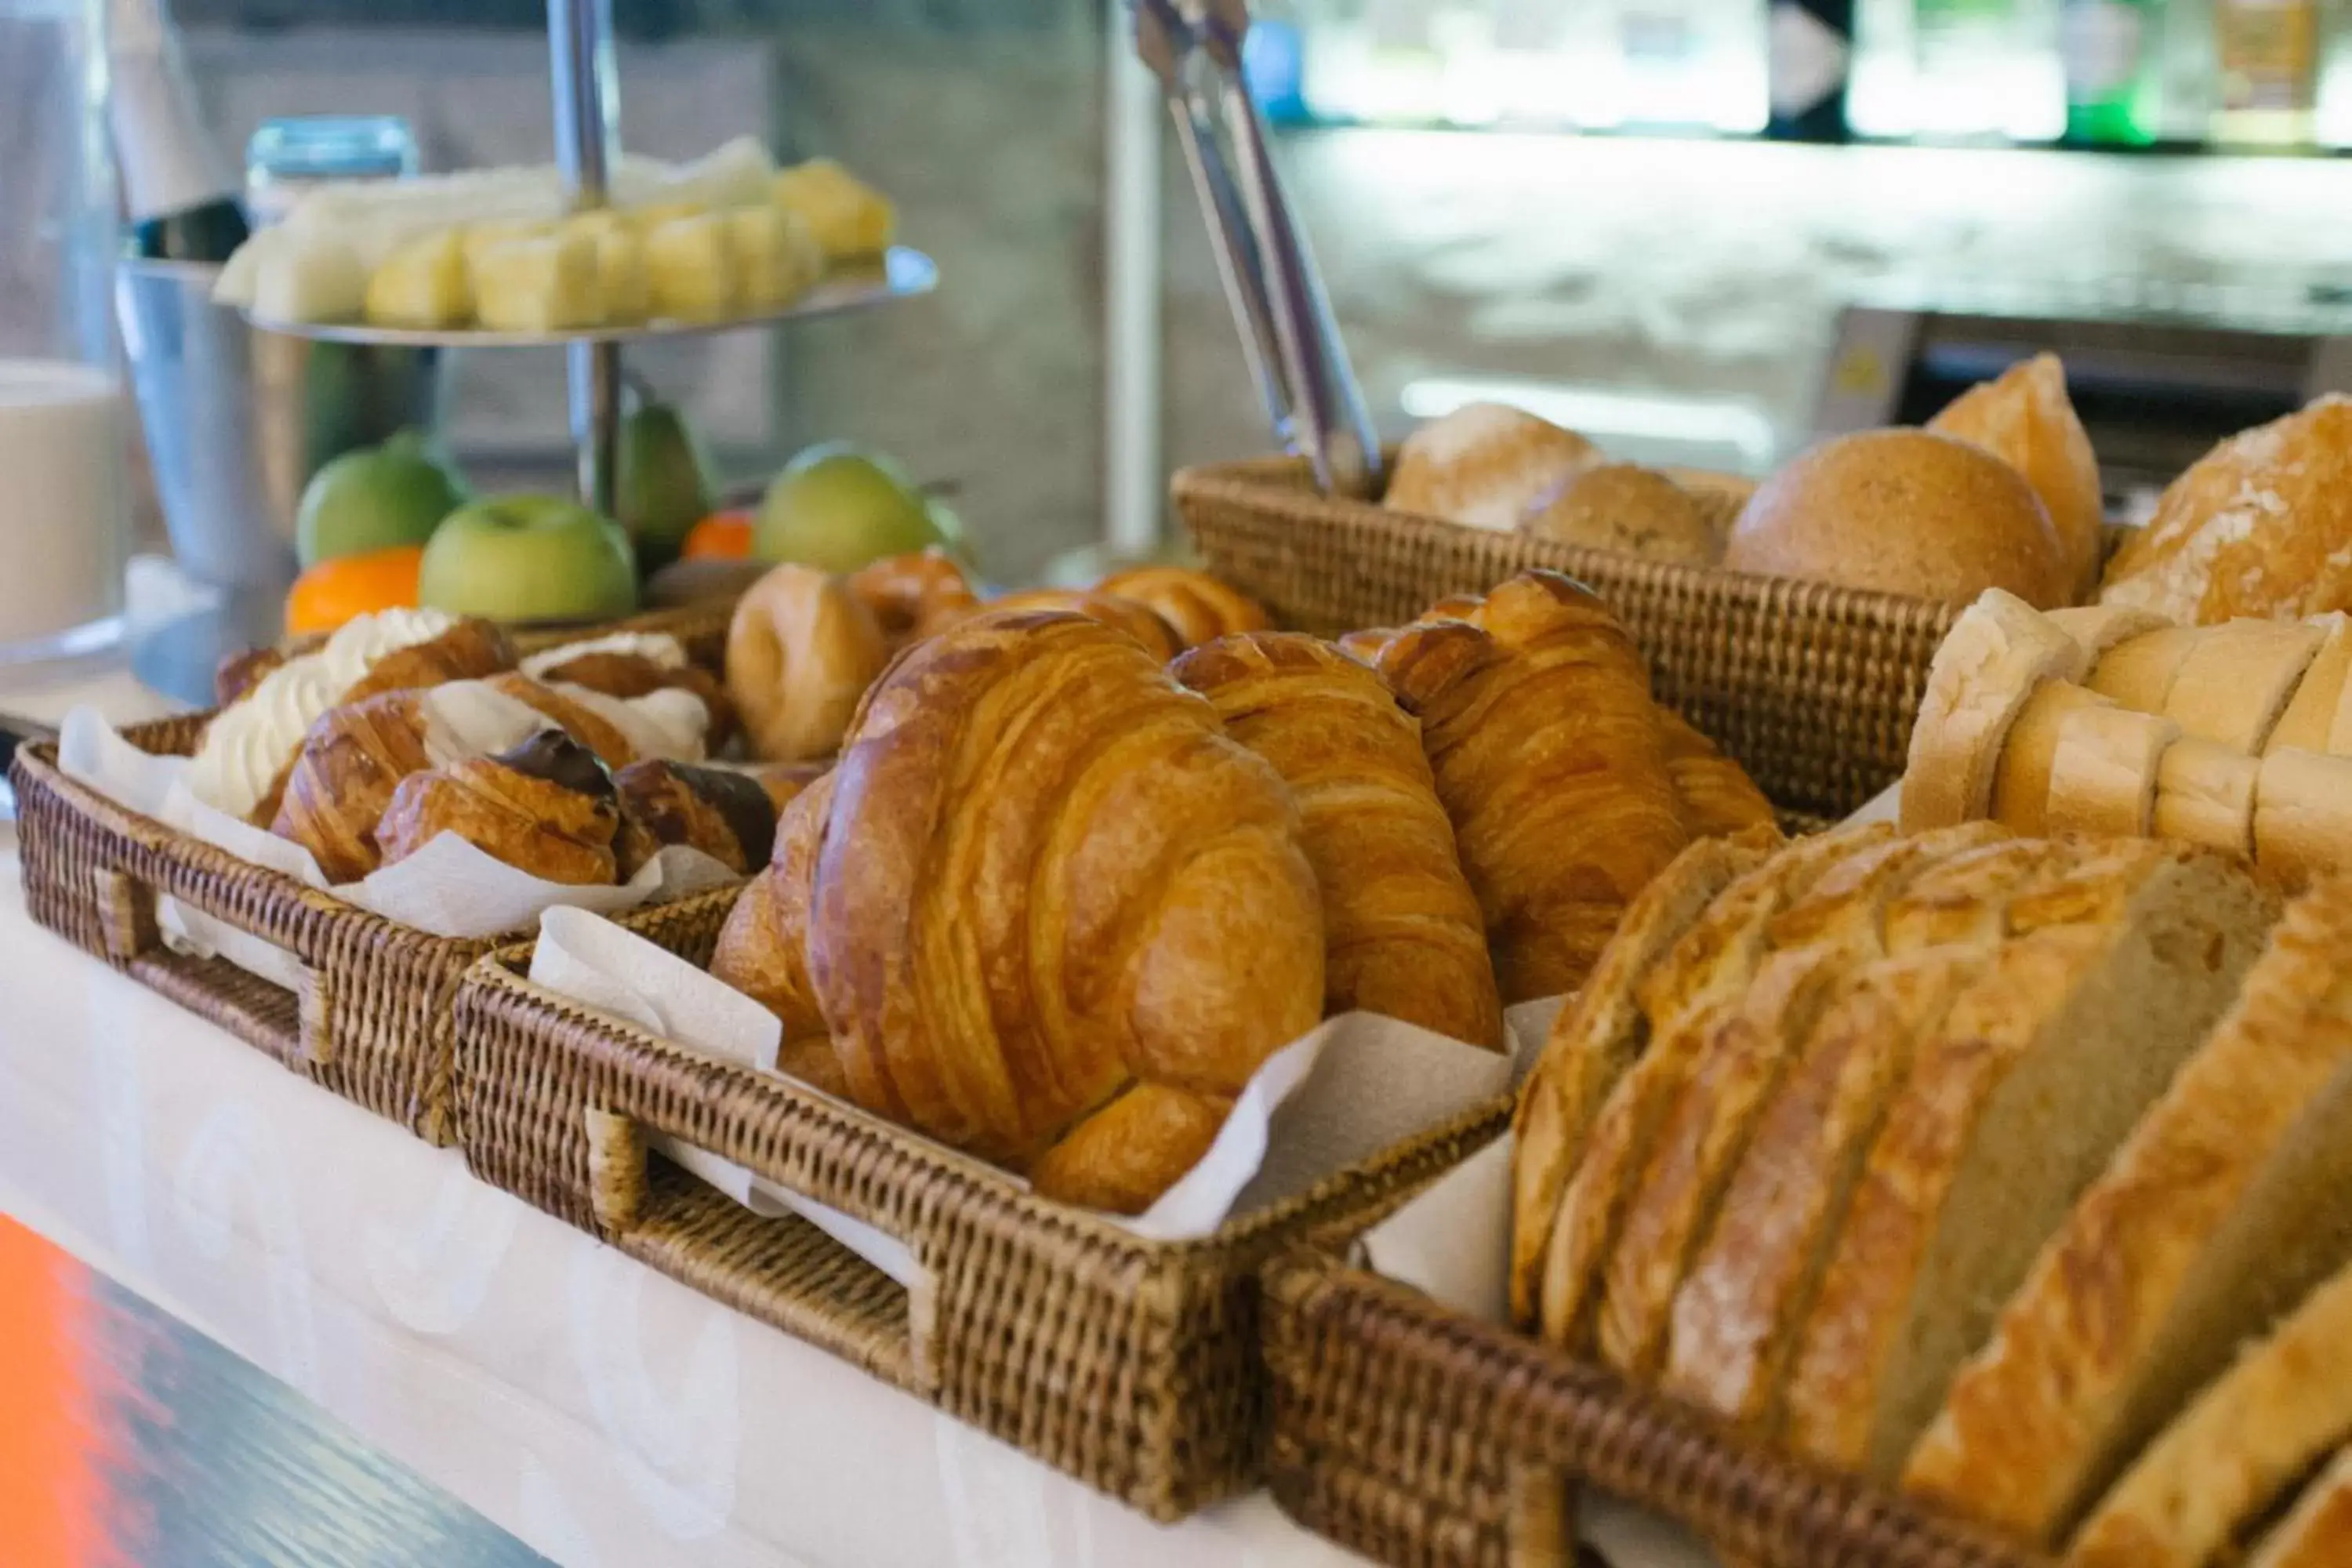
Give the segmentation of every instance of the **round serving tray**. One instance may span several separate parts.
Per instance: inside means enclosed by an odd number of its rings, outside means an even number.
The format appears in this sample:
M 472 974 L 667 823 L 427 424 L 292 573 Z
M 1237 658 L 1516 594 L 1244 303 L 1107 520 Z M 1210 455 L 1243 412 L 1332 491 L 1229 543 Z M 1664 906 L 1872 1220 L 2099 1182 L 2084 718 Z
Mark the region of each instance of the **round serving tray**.
M 546 333 L 509 332 L 467 329 L 441 330 L 392 328 L 360 322 L 287 322 L 244 311 L 246 321 L 257 329 L 320 341 L 347 343 L 425 347 L 540 347 L 593 342 L 627 342 L 740 331 L 871 308 L 932 292 L 939 281 L 938 266 L 928 255 L 909 247 L 893 247 L 876 261 L 835 268 L 783 310 L 711 322 L 663 321 Z

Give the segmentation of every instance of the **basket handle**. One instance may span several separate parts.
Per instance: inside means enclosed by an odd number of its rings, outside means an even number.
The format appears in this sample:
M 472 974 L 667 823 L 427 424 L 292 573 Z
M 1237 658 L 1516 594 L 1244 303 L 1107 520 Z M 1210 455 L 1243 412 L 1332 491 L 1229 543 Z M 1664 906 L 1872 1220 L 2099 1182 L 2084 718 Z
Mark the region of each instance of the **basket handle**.
M 148 881 L 119 868 L 106 867 L 93 873 L 100 937 L 108 961 L 124 969 L 164 952 L 157 889 Z M 297 1025 L 293 1053 L 302 1063 L 321 1068 L 333 1061 L 335 986 L 328 973 L 313 965 L 298 961 Z

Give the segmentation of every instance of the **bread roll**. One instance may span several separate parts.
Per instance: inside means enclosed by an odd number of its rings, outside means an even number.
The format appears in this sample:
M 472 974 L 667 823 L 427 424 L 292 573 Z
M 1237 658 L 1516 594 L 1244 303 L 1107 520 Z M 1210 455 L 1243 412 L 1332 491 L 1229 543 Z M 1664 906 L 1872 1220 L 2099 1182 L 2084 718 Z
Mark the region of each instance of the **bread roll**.
M 2067 561 L 2042 502 L 2014 468 L 1966 442 L 1918 430 L 1887 428 L 1835 437 L 1814 447 L 1768 479 L 1744 507 L 1730 535 L 1722 563 L 1735 570 L 1819 581 L 1945 602 L 1969 602 L 1991 587 L 2004 589 L 2039 609 L 2066 604 L 2074 596 Z
M 2063 368 L 2057 356 L 2044 353 L 2017 363 L 1996 379 L 1970 388 L 1935 416 L 1926 428 L 1977 445 L 2014 468 L 2041 499 L 2055 530 L 2067 567 L 2071 598 L 2084 596 L 2095 587 L 2104 553 L 2104 504 L 2095 454 L 2067 395 Z
M 1522 525 L 1526 532 L 1559 542 L 1662 560 L 1702 564 L 1715 560 L 1719 544 L 1701 506 L 1693 497 L 1660 472 L 1632 464 L 1598 463 L 1569 472 L 1549 490 L 1535 499 Z
M 2189 736 L 2214 741 L 2242 752 L 2259 753 L 2326 638 L 2320 628 L 2307 624 L 2242 620 L 2204 628 L 2170 685 L 2162 711 Z
M 1583 437 L 1517 408 L 1493 404 L 1470 404 L 1416 430 L 1401 447 L 1383 500 L 1387 507 L 1490 531 L 1511 531 L 1518 528 L 1533 502 L 1576 468 L 1599 459 L 1598 450 Z
M 2181 736 L 2177 725 L 2165 719 L 2113 707 L 2079 708 L 2063 721 L 2052 763 L 2045 820 L 2051 833 L 2145 837 L 2150 831 L 2161 756 Z
M 2352 1107 L 2352 1035 L 2341 983 L 2343 952 L 2352 938 L 2352 884 L 2337 883 L 2288 906 L 2232 1006 L 2069 1214 L 2000 1315 L 1995 1333 L 1961 1372 L 1906 1469 L 1908 1488 L 2039 1541 L 2060 1542 L 2154 1434 L 2273 1319 L 2340 1262 L 2352 1239 L 2341 1221 L 2341 1194 L 2352 1180 L 2352 1142 L 2339 1135 Z M 2106 1512 L 2186 1521 L 2194 1499 L 2214 1497 L 2235 1471 L 2229 1463 L 2188 1477 L 2166 1465 L 2146 1474 L 2189 1484 L 2144 1488 L 2137 1478 L 2109 1498 Z M 2121 1520 L 2084 1537 L 2122 1539 Z
M 2256 790 L 2253 833 L 2257 863 L 2290 887 L 2303 887 L 2317 871 L 2352 868 L 2352 757 L 2335 757 L 2286 750 L 2263 757 Z
M 756 755 L 774 761 L 793 762 L 829 754 L 837 747 L 862 697 L 889 659 L 889 643 L 873 611 L 839 579 L 812 566 L 789 563 L 772 569 L 743 595 L 730 620 L 725 658 L 727 686 Z
M 2159 762 L 2152 827 L 2156 837 L 2246 857 L 2253 855 L 2253 820 L 2260 761 L 2210 742 L 2183 739 L 2166 749 Z
M 2100 601 L 2147 609 L 2183 624 L 2216 623 L 2235 617 L 2294 618 L 2352 607 L 2352 399 L 2332 393 L 2296 413 L 2225 440 L 2179 476 L 2165 492 L 2150 522 L 2119 549 L 2106 568 Z
M 2352 742 L 2352 702 L 2347 702 L 2347 675 L 2352 673 L 2352 616 L 2335 611 L 2308 623 L 2320 632 L 2323 641 L 2266 742 L 2264 750 L 2292 749 L 2344 754 L 2333 742 L 2338 729 L 2344 729 L 2347 742 Z
M 2016 596 L 1998 589 L 1987 591 L 1958 617 L 1936 655 L 1913 732 L 1901 793 L 1901 820 L 1907 832 L 1981 818 L 1990 810 L 2000 752 L 2013 722 L 2037 688 L 2045 680 L 2075 680 L 2082 675 L 2085 657 L 2079 644 Z

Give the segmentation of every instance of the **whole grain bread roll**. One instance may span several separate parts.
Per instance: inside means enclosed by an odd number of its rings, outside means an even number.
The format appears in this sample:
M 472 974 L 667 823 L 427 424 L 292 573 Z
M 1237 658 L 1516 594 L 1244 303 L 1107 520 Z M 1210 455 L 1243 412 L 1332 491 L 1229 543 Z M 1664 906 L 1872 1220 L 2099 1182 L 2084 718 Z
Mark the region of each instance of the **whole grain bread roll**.
M 2352 398 L 2332 394 L 2294 414 L 2227 439 L 2179 476 L 2166 490 L 2148 526 L 2121 547 L 2106 567 L 2100 601 L 2145 608 L 2183 623 L 2199 624 L 2247 616 L 2287 619 L 2352 608 Z
M 2019 472 L 1973 444 L 1917 429 L 1883 429 L 1834 437 L 1812 447 L 1763 483 L 1734 524 L 1722 563 L 1736 570 L 1818 581 L 1948 602 L 1971 601 L 1988 588 L 2002 587 L 2039 609 L 2065 605 L 2074 597 L 2068 560 L 2045 507 Z

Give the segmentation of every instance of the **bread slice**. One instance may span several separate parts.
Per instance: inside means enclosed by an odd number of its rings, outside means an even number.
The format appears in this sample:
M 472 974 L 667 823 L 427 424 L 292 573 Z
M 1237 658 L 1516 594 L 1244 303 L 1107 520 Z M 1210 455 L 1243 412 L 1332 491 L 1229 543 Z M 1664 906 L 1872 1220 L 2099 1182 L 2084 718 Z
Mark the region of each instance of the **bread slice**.
M 1957 620 L 1935 656 L 1914 729 L 1900 797 L 1900 821 L 1906 833 L 1983 818 L 1990 808 L 1996 763 L 2010 727 L 2036 688 L 2044 680 L 2079 680 L 2088 662 L 2080 644 L 2022 600 L 2000 589 L 1985 591 Z
M 2096 660 L 2086 683 L 2095 691 L 2129 709 L 2153 714 L 2162 714 L 2174 680 L 2203 635 L 2205 627 L 2169 626 L 2116 643 Z
M 2064 721 L 2070 715 L 2086 708 L 2113 708 L 2111 700 L 2070 681 L 2044 681 L 2021 708 L 1999 754 L 1990 813 L 1993 818 L 2021 836 L 2038 837 L 2045 832 L 2050 783 Z
M 2241 620 L 2206 627 L 2179 668 L 2168 690 L 2162 711 L 2189 735 L 2216 742 L 2245 753 L 2260 753 L 2326 640 L 2326 633 L 2308 623 Z
M 2147 837 L 2151 826 L 2161 756 L 2181 735 L 2173 721 L 2111 706 L 2075 710 L 2063 721 L 2051 770 L 2045 820 L 2049 832 L 2107 837 Z
M 2078 864 L 2072 845 L 2014 839 L 1956 857 L 1925 873 L 1900 897 L 1887 917 L 1886 958 L 1851 972 L 1764 1112 L 1718 1206 L 1714 1229 L 1675 1296 L 1664 1384 L 1666 1391 L 1770 1436 L 1775 1431 L 1793 1335 L 1810 1310 L 1868 1148 L 1892 1097 L 1909 1073 L 1913 1038 L 1936 1026 L 1962 985 L 1974 978 L 2004 932 L 2011 896 L 2053 881 Z
M 1986 1345 L 1963 1370 L 1906 1470 L 1906 1486 L 2030 1536 L 2056 1541 L 2158 1427 L 2250 1338 L 2352 1253 L 2352 882 L 2332 880 L 2288 907 L 2233 1005 L 2042 1251 Z
M 1940 1405 L 1951 1374 L 1982 1342 L 1995 1312 L 2126 1132 L 2230 1001 L 2275 907 L 2249 876 L 2221 856 L 2137 846 L 2122 889 L 2100 899 L 2079 889 L 2066 896 L 2084 907 L 2122 906 L 2118 921 L 2047 926 L 2010 941 L 1916 1051 L 1916 1062 L 1874 1145 L 1796 1355 L 1789 1393 L 1789 1438 L 1801 1454 L 1835 1466 L 1891 1479 Z
M 1526 1326 L 1534 1322 L 1536 1282 L 1561 1189 L 1592 1119 L 1617 1079 L 1640 1055 L 1649 1030 L 1637 996 L 1637 981 L 1654 967 L 1712 901 L 1734 879 L 1762 865 L 1778 843 L 1778 834 L 1753 834 L 1694 842 L 1634 899 L 1588 982 L 1558 1016 L 1514 1109 L 1514 1194 L 1510 1301 L 1514 1320 Z
M 2068 1551 L 2069 1568 L 2202 1568 L 2352 1436 L 2352 1270 L 2325 1282 L 2259 1345 L 2243 1355 L 2164 1431 L 2085 1522 Z
M 2168 747 L 2159 761 L 2151 826 L 2157 837 L 2250 858 L 2253 855 L 2253 819 L 2261 761 L 2208 741 L 2183 739 Z
M 2094 665 L 2112 647 L 2122 642 L 2169 626 L 2172 623 L 2149 611 L 2135 607 L 2097 604 L 2059 608 L 2044 612 L 2048 618 L 2081 645 L 2088 660 Z
M 2280 1526 L 2263 1538 L 2249 1561 L 2246 1568 L 2340 1568 L 2352 1562 L 2352 1447 L 2340 1452 L 2305 1490 Z
M 1971 823 L 1919 836 L 1842 862 L 1769 924 L 1768 939 L 1775 951 L 1759 964 L 1746 994 L 1712 1017 L 1705 1038 L 1671 1083 L 1659 1083 L 1664 1111 L 1631 1194 L 1620 1235 L 1601 1271 L 1597 1343 L 1603 1364 L 1644 1382 L 1654 1377 L 1664 1357 L 1674 1299 L 1697 1246 L 1712 1225 L 1717 1205 L 1760 1108 L 1779 1086 L 1788 1063 L 1812 1030 L 1833 987 L 1848 970 L 1882 953 L 1886 910 L 1912 881 L 1950 855 L 1980 848 L 2005 837 L 1994 824 Z
M 1876 857 L 1896 842 L 1883 824 L 1799 840 L 1761 867 L 1733 880 L 1638 985 L 1650 1040 L 1640 1058 L 1611 1085 L 1565 1179 L 1545 1247 L 1537 1292 L 1538 1317 L 1545 1338 L 1581 1350 L 1589 1338 L 1600 1278 L 1658 1119 L 1725 1000 L 1743 993 L 1765 948 L 1768 924 L 1785 906 L 1807 894 L 1832 868 L 1850 858 Z
M 2344 713 L 2347 673 L 2352 675 L 2352 617 L 2339 611 L 2314 618 L 2306 624 L 2318 630 L 2323 642 L 2263 746 L 2265 751 L 2297 749 L 2325 753 L 2332 751 L 2331 741 L 2340 713 Z
M 2262 758 L 2252 822 L 2257 863 L 2290 888 L 2303 887 L 2315 873 L 2330 868 L 2352 868 L 2352 757 L 2324 756 L 2299 751 L 2283 751 Z

